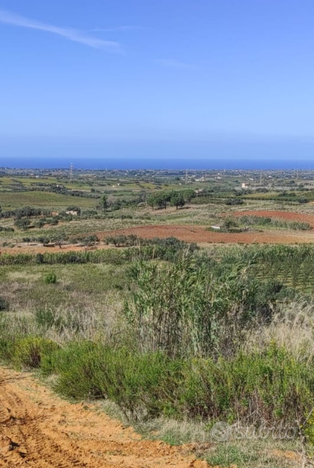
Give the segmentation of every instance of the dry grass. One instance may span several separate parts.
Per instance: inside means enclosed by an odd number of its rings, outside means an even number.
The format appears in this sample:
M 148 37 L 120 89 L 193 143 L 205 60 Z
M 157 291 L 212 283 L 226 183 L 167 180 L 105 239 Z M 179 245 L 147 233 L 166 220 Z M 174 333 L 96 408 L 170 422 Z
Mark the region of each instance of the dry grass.
M 179 421 L 163 418 L 159 418 L 136 426 L 136 430 L 145 437 L 162 440 L 172 445 L 182 445 L 188 449 L 193 451 L 197 457 L 204 459 L 212 466 L 218 467 L 256 468 L 298 468 L 307 466 L 307 459 L 301 439 L 297 439 L 289 441 L 281 440 L 273 440 L 271 437 L 265 440 L 252 439 L 230 440 L 225 442 L 217 443 L 212 440 L 208 425 L 199 422 L 183 421 Z M 123 418 L 115 407 L 109 404 L 109 408 L 105 407 L 103 409 L 113 417 L 117 417 L 123 421 Z
M 203 453 L 199 451 L 196 453 L 206 459 L 211 466 L 217 466 L 227 468 L 235 467 L 240 468 L 297 468 L 304 468 L 310 465 L 302 447 L 302 444 L 297 441 L 290 442 L 269 440 L 239 440 L 220 444 L 212 446 Z
M 283 306 L 281 311 L 275 316 L 271 324 L 260 329 L 255 332 L 251 332 L 245 339 L 245 349 L 249 350 L 258 349 L 262 349 L 272 343 L 276 343 L 279 347 L 284 347 L 289 350 L 298 361 L 311 362 L 314 357 L 314 308 L 313 304 L 291 303 L 291 304 Z
M 39 335 L 51 339 L 60 344 L 79 339 L 82 340 L 107 341 L 124 333 L 124 326 L 121 319 L 122 302 L 116 292 L 109 292 L 102 304 L 85 303 L 84 307 L 80 303 L 80 308 L 73 304 L 66 307 L 62 306 L 52 309 L 48 306 L 44 309 L 36 311 L 25 306 L 20 311 L 8 312 L 2 315 L 2 323 L 8 335 L 14 337 L 32 335 L 30 336 Z
M 116 333 L 118 327 L 121 333 L 123 329 L 120 323 L 120 318 L 125 292 L 122 285 L 126 281 L 124 268 L 105 264 L 89 265 L 75 265 L 59 266 L 52 270 L 50 266 L 37 265 L 25 267 L 14 266 L 1 268 L 0 296 L 8 302 L 8 309 L 2 315 L 7 331 L 11 336 L 28 335 L 42 335 L 61 343 L 74 339 L 106 339 Z M 45 284 L 44 277 L 53 270 L 57 276 L 57 284 Z

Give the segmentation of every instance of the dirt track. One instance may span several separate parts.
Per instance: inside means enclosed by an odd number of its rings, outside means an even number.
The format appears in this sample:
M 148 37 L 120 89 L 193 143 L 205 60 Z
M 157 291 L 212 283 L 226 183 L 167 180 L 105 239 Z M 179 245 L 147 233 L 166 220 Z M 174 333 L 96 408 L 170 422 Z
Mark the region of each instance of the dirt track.
M 171 447 L 161 442 L 144 440 L 130 428 L 125 428 L 118 422 L 111 419 L 91 404 L 71 404 L 62 400 L 40 385 L 28 374 L 21 374 L 0 367 L 0 467 L 13 468 L 19 467 L 46 468 L 71 468 L 75 467 L 96 468 L 149 468 L 171 466 L 182 468 L 192 467 L 196 468 L 207 467 L 206 463 L 195 459 L 187 447 Z

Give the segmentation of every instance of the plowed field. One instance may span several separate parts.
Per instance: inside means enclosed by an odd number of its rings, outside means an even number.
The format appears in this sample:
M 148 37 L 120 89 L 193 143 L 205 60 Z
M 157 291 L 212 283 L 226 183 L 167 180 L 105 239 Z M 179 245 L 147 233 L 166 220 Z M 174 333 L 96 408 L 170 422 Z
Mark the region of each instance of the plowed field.
M 102 240 L 110 236 L 123 234 L 126 235 L 134 234 L 141 238 L 145 239 L 175 237 L 183 241 L 190 242 L 194 242 L 200 244 L 213 243 L 272 244 L 285 244 L 308 243 L 314 242 L 314 230 L 303 231 L 289 230 L 277 230 L 264 228 L 259 232 L 225 233 L 217 231 L 207 231 L 208 226 L 192 225 L 150 225 L 117 230 L 94 232 L 87 232 L 86 235 L 95 234 Z M 267 211 L 242 211 L 234 212 L 232 216 L 239 217 L 248 215 L 274 218 L 308 223 L 313 229 L 314 227 L 314 215 L 290 212 L 286 211 Z M 50 252 L 81 251 L 86 250 L 86 247 L 80 247 L 76 245 L 64 245 L 61 250 L 58 246 L 46 248 L 41 245 L 32 245 L 22 244 L 14 248 L 2 248 L 1 253 L 41 253 Z M 92 249 L 103 249 L 109 247 L 102 244 L 95 247 Z
M 277 244 L 307 243 L 314 242 L 314 231 L 295 231 L 269 230 L 262 232 L 223 233 L 219 232 L 207 231 L 205 227 L 198 226 L 176 225 L 152 225 L 111 231 L 99 232 L 96 233 L 100 239 L 104 239 L 109 236 L 122 234 L 127 235 L 134 234 L 141 238 L 148 239 L 156 237 L 162 238 L 175 237 L 183 241 L 199 243 L 241 243 L 250 244 L 254 243 Z

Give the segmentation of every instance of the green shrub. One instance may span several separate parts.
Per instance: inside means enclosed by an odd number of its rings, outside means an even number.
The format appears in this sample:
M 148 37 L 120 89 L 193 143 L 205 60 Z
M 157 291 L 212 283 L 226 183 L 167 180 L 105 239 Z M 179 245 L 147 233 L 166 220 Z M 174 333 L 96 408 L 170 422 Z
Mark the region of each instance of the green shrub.
M 239 198 L 230 198 L 224 203 L 227 205 L 240 205 L 244 204 L 244 203 L 243 199 Z
M 32 369 L 40 367 L 43 356 L 49 355 L 57 349 L 58 349 L 58 345 L 54 342 L 50 340 L 35 336 L 29 336 L 25 338 L 19 339 L 14 343 L 14 350 L 12 358 L 14 365 L 19 369 Z
M 17 219 L 14 223 L 15 226 L 22 230 L 27 230 L 29 228 L 31 224 L 31 220 L 27 218 L 23 218 L 21 219 Z
M 44 280 L 46 284 L 55 284 L 57 282 L 57 278 L 55 273 L 51 272 L 46 275 Z
M 4 298 L 0 296 L 0 311 L 3 311 L 8 310 L 9 306 L 9 305 L 8 301 L 4 299 Z
M 97 368 L 98 346 L 94 343 L 86 341 L 80 342 L 72 342 L 66 348 L 57 350 L 50 354 L 43 357 L 41 366 L 41 370 L 44 375 L 56 374 L 59 377 L 55 386 L 55 390 L 63 396 L 73 399 L 80 399 L 105 397 L 96 382 L 95 375 L 95 369 Z
M 2 336 L 0 336 L 0 361 L 6 363 L 10 363 L 14 354 L 14 341 L 13 341 Z
M 108 398 L 117 404 L 126 417 L 134 420 L 156 418 L 160 416 L 185 417 L 207 421 L 223 420 L 231 423 L 237 420 L 245 421 L 249 424 L 258 424 L 264 420 L 273 423 L 293 423 L 297 420 L 303 421 L 314 405 L 314 377 L 310 364 L 296 361 L 288 351 L 273 344 L 263 351 L 246 354 L 239 352 L 233 358 L 205 359 L 200 358 L 180 359 L 171 359 L 162 353 L 153 353 L 141 354 L 125 348 L 118 349 L 90 342 L 70 343 L 65 349 L 58 349 L 42 355 L 41 368 L 44 375 L 57 374 L 55 389 L 62 395 L 73 399 L 98 398 Z
M 187 367 L 181 399 L 183 406 L 182 410 L 191 417 L 210 418 L 214 420 L 218 418 L 231 422 L 235 420 L 245 420 L 249 423 L 259 423 L 263 420 L 275 422 L 287 422 L 291 423 L 297 420 L 302 421 L 313 406 L 314 400 L 314 375 L 309 365 L 296 361 L 292 355 L 285 349 L 272 344 L 264 352 L 254 352 L 246 355 L 240 351 L 233 359 L 225 359 L 221 358 L 216 362 L 210 359 L 206 360 L 198 359 L 190 361 Z
M 155 353 L 143 355 L 124 349 L 115 349 L 90 342 L 76 342 L 71 344 L 65 349 L 60 349 L 43 357 L 41 368 L 44 375 L 57 374 L 58 378 L 55 388 L 61 395 L 74 399 L 87 398 L 108 398 L 117 404 L 127 417 L 134 419 L 141 417 L 153 417 L 168 413 L 168 409 L 175 405 L 181 366 L 178 361 L 172 361 L 163 354 Z
M 178 385 L 181 380 L 180 376 L 181 366 L 180 362 L 176 360 L 171 360 L 161 353 L 151 353 L 142 355 L 123 349 L 114 351 L 108 348 L 106 350 L 102 350 L 102 354 L 95 370 L 95 377 L 102 394 L 117 404 L 126 416 L 132 419 L 154 418 L 164 414 L 170 414 L 179 398 L 178 391 Z
M 73 243 L 81 243 L 86 246 L 90 246 L 94 245 L 100 241 L 98 237 L 95 235 L 91 235 L 89 236 L 83 236 L 77 237 L 73 239 L 72 240 Z

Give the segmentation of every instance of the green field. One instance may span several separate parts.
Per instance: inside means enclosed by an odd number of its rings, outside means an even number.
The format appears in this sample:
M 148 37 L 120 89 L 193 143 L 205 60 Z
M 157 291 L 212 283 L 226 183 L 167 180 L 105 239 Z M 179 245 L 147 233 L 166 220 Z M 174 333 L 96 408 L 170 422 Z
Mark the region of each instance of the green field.
M 83 208 L 95 208 L 97 204 L 97 199 L 78 197 L 47 192 L 39 191 L 33 191 L 29 192 L 16 192 L 0 193 L 0 205 L 3 210 L 18 208 L 22 206 L 44 207 L 44 208 L 56 210 L 63 210 L 70 205 L 77 205 Z

